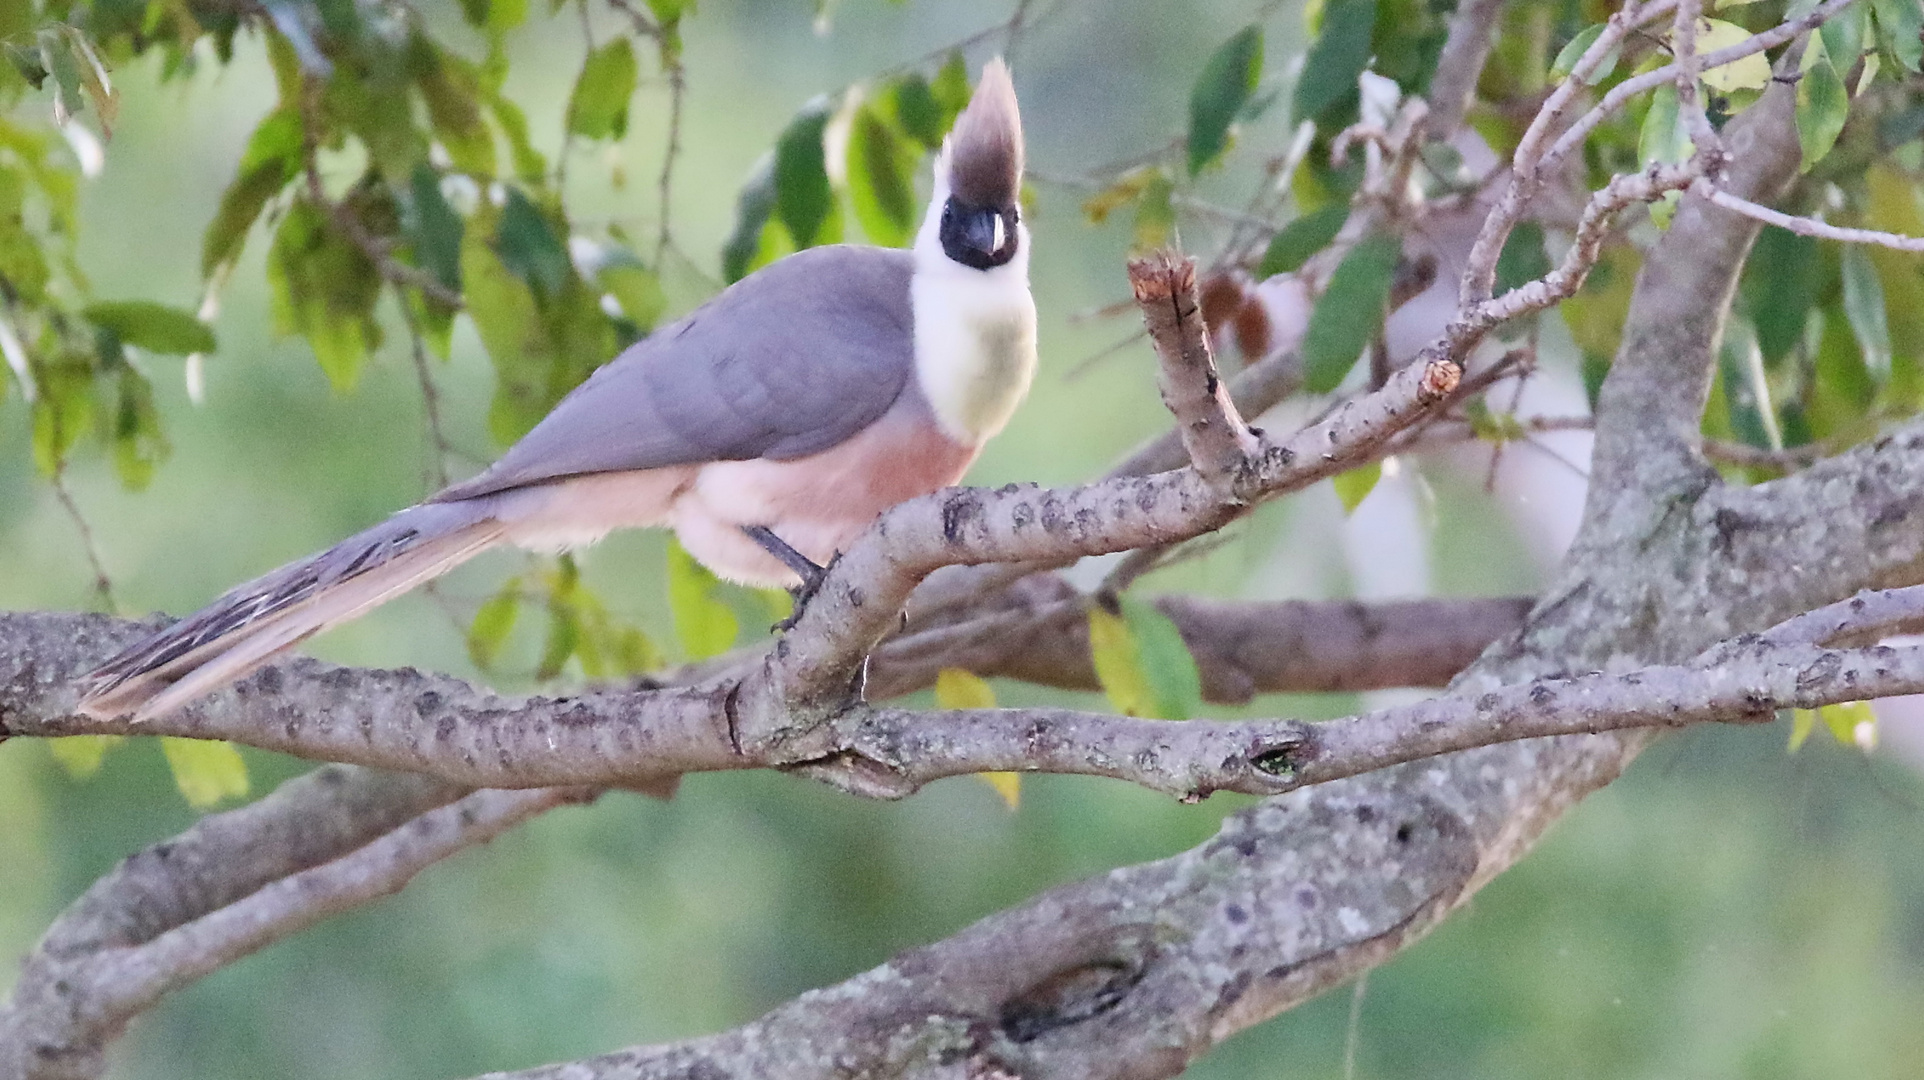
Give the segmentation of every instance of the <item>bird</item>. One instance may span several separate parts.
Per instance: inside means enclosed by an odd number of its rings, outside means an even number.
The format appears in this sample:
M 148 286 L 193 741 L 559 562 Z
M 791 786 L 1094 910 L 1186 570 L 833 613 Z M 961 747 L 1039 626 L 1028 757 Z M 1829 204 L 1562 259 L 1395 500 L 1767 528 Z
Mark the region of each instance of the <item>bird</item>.
M 789 586 L 805 601 L 827 566 L 889 506 L 958 483 L 985 443 L 1005 427 L 1030 385 L 1037 365 L 1036 312 L 1029 286 L 1029 233 L 1019 208 L 1025 143 L 1009 69 L 991 59 L 935 157 L 931 200 L 910 249 L 833 244 L 792 253 L 741 279 L 688 315 L 639 341 L 591 374 L 491 466 L 327 550 L 236 587 L 202 609 L 128 647 L 82 678 L 78 711 L 99 718 L 156 719 L 242 677 L 310 636 L 359 615 L 491 548 L 508 545 L 545 552 L 580 548 L 621 527 L 670 527 L 687 552 L 723 579 L 754 586 Z

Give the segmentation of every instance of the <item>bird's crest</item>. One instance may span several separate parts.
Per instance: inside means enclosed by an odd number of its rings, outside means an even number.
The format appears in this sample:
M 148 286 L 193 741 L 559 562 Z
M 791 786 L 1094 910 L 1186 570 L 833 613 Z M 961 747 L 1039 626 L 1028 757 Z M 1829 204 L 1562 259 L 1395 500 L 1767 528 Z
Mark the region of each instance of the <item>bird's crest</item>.
M 1023 170 L 1023 138 L 1018 104 L 1008 69 L 999 57 L 985 65 L 980 82 L 967 108 L 959 115 L 945 143 L 944 156 L 949 168 L 950 192 L 972 206 L 1003 208 L 1016 203 Z

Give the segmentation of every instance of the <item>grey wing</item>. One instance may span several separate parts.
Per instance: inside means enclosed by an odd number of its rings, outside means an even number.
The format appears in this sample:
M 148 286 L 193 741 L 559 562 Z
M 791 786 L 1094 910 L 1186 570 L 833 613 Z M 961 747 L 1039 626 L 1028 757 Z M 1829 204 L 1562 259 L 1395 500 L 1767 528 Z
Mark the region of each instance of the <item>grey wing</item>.
M 452 501 L 577 475 L 762 457 L 783 460 L 806 456 L 842 442 L 880 418 L 900 396 L 915 368 L 910 293 L 912 257 L 908 251 L 832 245 L 795 253 L 740 281 L 688 316 L 642 340 L 596 371 L 487 471 L 434 495 L 430 501 Z

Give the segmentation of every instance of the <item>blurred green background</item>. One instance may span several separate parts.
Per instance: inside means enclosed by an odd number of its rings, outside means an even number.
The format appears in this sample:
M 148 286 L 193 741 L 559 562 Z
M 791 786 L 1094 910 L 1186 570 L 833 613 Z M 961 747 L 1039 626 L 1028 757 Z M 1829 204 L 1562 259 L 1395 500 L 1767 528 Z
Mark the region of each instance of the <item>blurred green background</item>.
M 795 779 L 733 775 L 693 777 L 668 805 L 623 795 L 559 812 L 428 872 L 404 894 L 251 958 L 164 1003 L 114 1051 L 116 1077 L 457 1077 L 704 1033 L 745 1021 L 802 990 L 846 977 L 1056 883 L 1175 852 L 1208 837 L 1234 798 L 1187 808 L 1116 783 L 1032 778 L 1015 813 L 975 781 L 947 781 L 900 805 L 870 805 Z M 1699 731 L 1665 741 L 1441 931 L 1371 977 L 1355 1026 L 1357 1077 L 1897 1077 L 1924 1070 L 1924 851 L 1917 842 L 1924 788 L 1900 761 L 1817 744 L 1787 757 L 1779 729 Z M 125 494 L 99 459 L 83 457 L 70 477 L 126 611 L 188 611 L 232 583 L 335 541 L 424 494 L 429 467 L 419 391 L 398 331 L 352 397 L 334 396 L 302 343 L 270 337 L 259 234 L 224 295 L 204 405 L 190 405 L 174 359 L 150 360 L 174 453 L 145 494 Z M 800 103 L 1005 18 L 1005 5 L 845 0 L 820 34 L 813 2 L 707 3 L 687 27 L 689 99 L 673 226 L 691 261 L 668 274 L 676 311 L 706 296 L 742 178 Z M 245 41 L 234 65 L 163 85 L 149 63 L 116 73 L 126 104 L 102 174 L 84 190 L 81 261 L 99 296 L 197 304 L 199 240 L 249 131 L 274 98 L 258 43 Z M 1064 175 L 1160 145 L 1184 123 L 1188 82 L 1215 45 L 1259 13 L 1269 30 L 1268 73 L 1287 73 L 1302 14 L 1295 5 L 1065 0 L 1021 40 L 1014 57 L 1034 168 Z M 1041 183 L 1032 222 L 1044 361 L 1035 395 L 971 477 L 974 481 L 1084 479 L 1162 425 L 1147 348 L 1138 343 L 1074 378 L 1069 369 L 1131 331 L 1132 320 L 1077 317 L 1122 298 L 1127 225 L 1088 226 L 1073 193 Z M 22 955 L 53 914 L 119 858 L 192 822 L 154 745 L 123 745 L 91 781 L 70 780 L 36 742 L 0 745 L 0 955 Z M 1355 590 L 1335 501 L 1325 489 L 1265 509 L 1228 547 L 1147 585 L 1241 596 L 1346 595 Z M 17 397 L 0 407 L 0 607 L 84 608 L 95 602 L 73 525 L 30 467 L 24 413 Z M 1475 462 L 1425 467 L 1438 504 L 1406 553 L 1440 594 L 1527 592 L 1542 576 Z M 500 555 L 314 643 L 313 653 L 347 663 L 426 666 L 470 675 L 460 621 L 519 560 Z M 1342 1076 L 1353 999 L 1339 992 L 1232 1040 L 1192 1073 L 1222 1079 Z M 617 153 L 578 152 L 568 189 L 576 215 L 651 230 L 666 97 L 647 83 Z M 517 36 L 509 92 L 527 107 L 543 150 L 552 150 L 581 43 L 572 19 L 536 20 Z M 585 558 L 586 578 L 618 613 L 668 640 L 657 536 L 622 536 Z M 464 321 L 453 361 L 437 370 L 453 440 L 485 462 L 489 367 Z M 1279 115 L 1242 133 L 1250 148 L 1204 187 L 1238 201 L 1286 135 Z M 1245 712 L 1334 716 L 1360 703 L 1341 697 L 1263 700 Z M 300 771 L 302 763 L 248 751 L 256 792 Z M 1005 703 L 1068 697 L 1002 685 Z M 1207 251 L 1208 231 L 1185 222 L 1188 245 Z

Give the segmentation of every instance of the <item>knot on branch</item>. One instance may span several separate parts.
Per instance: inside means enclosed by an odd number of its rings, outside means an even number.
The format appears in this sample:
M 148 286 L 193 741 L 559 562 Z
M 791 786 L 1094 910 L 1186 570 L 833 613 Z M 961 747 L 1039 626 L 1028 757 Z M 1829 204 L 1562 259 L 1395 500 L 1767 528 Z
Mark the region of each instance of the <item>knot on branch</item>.
M 1447 397 L 1456 391 L 1462 376 L 1462 368 L 1457 362 L 1446 357 L 1430 359 L 1425 367 L 1419 390 L 1424 404 L 1433 403 Z

